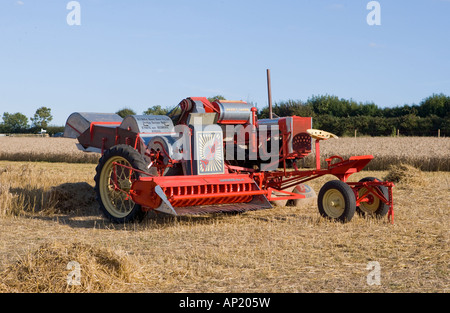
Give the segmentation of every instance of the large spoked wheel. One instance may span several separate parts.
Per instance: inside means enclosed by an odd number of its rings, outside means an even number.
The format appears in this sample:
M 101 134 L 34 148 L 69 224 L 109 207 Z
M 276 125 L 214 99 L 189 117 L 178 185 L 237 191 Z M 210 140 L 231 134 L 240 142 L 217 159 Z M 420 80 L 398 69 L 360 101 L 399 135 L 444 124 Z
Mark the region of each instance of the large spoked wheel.
M 318 196 L 318 203 L 319 213 L 326 218 L 343 222 L 348 222 L 352 219 L 356 209 L 356 200 L 354 192 L 349 185 L 339 180 L 334 180 L 326 183 L 321 189 Z
M 389 210 L 389 206 L 382 201 L 377 197 L 370 192 L 367 196 L 368 202 L 361 202 L 356 209 L 358 213 L 362 216 L 371 216 L 379 218 L 383 217 L 387 214 Z M 388 199 L 389 195 L 387 187 L 383 186 L 377 186 L 378 190 L 382 193 L 385 198 Z M 379 179 L 372 177 L 367 177 L 360 180 L 360 182 L 376 181 L 380 181 Z M 359 189 L 358 193 L 360 197 L 364 195 L 367 191 L 367 188 L 364 187 Z
M 96 171 L 95 181 L 96 183 L 95 189 L 98 201 L 100 205 L 100 209 L 105 216 L 113 222 L 118 223 L 126 223 L 142 219 L 145 214 L 142 210 L 140 205 L 135 203 L 128 194 L 131 188 L 133 181 L 138 179 L 142 174 L 119 165 L 126 166 L 143 171 L 146 169 L 145 162 L 141 154 L 131 147 L 127 145 L 117 145 L 106 151 L 99 161 Z

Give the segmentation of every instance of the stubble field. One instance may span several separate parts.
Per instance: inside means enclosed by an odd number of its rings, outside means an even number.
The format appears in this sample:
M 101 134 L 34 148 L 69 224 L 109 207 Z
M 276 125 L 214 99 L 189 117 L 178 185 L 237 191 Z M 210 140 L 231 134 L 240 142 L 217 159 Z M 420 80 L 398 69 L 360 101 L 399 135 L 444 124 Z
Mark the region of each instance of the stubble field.
M 395 222 L 392 226 L 386 219 L 378 220 L 356 216 L 350 223 L 344 224 L 326 221 L 320 217 L 316 205 L 301 208 L 285 207 L 233 215 L 223 214 L 175 218 L 151 214 L 143 222 L 124 225 L 115 225 L 108 222 L 99 214 L 93 194 L 95 163 L 63 163 L 0 161 L 0 292 L 262 292 L 448 292 L 450 288 L 449 272 L 450 256 L 449 250 L 450 174 L 444 171 L 411 171 L 402 176 L 394 190 Z M 383 170 L 362 172 L 353 175 L 350 180 L 355 181 L 367 176 L 383 177 L 393 173 Z M 73 270 L 68 264 L 79 264 L 81 269 L 77 274 L 81 285 L 68 284 Z M 448 139 L 441 142 L 428 150 L 437 149 L 449 160 Z M 310 183 L 316 192 L 331 177 L 325 176 Z M 379 267 L 378 285 L 371 280 L 374 261 Z M 5 139 L 0 137 L 0 156 L 4 154 Z M 49 153 L 50 149 L 35 148 L 34 154 Z M 372 149 L 374 155 L 380 150 Z

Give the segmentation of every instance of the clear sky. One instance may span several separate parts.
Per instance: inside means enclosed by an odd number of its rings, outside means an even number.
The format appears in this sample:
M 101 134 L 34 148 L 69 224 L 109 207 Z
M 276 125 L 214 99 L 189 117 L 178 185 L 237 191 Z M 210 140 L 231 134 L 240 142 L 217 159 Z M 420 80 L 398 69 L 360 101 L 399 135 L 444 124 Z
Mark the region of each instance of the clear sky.
M 306 100 L 314 95 L 327 94 L 363 102 L 374 102 L 381 107 L 418 103 L 435 92 L 450 95 L 450 0 L 379 0 L 381 25 L 368 25 L 366 16 L 373 11 L 367 9 L 368 0 L 155 0 L 79 0 L 81 25 L 68 25 L 67 16 L 74 10 L 67 10 L 67 0 L 0 0 L 0 114 L 21 112 L 30 118 L 40 106 L 50 107 L 54 116 L 53 125 L 63 125 L 71 112 L 115 112 L 124 107 L 131 107 L 139 114 L 151 106 L 173 107 L 186 97 L 224 95 L 227 99 L 251 101 L 261 108 L 267 106 L 266 68 L 271 70 L 273 100 Z

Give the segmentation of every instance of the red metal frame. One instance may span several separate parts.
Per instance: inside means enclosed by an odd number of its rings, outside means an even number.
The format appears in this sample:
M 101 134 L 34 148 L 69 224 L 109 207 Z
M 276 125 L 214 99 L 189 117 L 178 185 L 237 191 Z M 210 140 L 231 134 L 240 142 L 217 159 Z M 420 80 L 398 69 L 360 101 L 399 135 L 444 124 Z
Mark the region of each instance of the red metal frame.
M 90 127 L 89 130 L 91 138 L 91 142 L 93 140 L 94 132 L 94 126 L 97 125 L 116 125 L 120 126 L 121 122 L 103 122 L 95 121 L 90 123 Z
M 196 175 L 188 176 L 172 176 L 142 177 L 132 183 L 131 194 L 133 201 L 150 209 L 157 209 L 153 205 L 153 201 L 148 197 L 148 193 L 157 185 L 162 188 L 173 207 L 180 207 L 219 204 L 238 203 L 247 203 L 251 201 L 255 195 L 266 195 L 267 191 L 258 188 L 251 177 L 247 174 L 217 174 L 219 175 L 200 176 Z
M 235 203 L 248 203 L 257 195 L 264 195 L 269 201 L 301 199 L 306 196 L 283 190 L 325 175 L 333 175 L 350 186 L 354 190 L 357 206 L 362 202 L 369 202 L 371 197 L 375 196 L 389 207 L 388 218 L 393 224 L 394 216 L 392 190 L 394 184 L 390 182 L 373 181 L 359 182 L 346 182 L 350 175 L 360 171 L 372 160 L 374 156 L 355 156 L 331 165 L 331 160 L 336 158 L 343 159 L 336 156 L 327 160 L 328 169 L 303 170 L 266 172 L 254 172 L 222 174 L 205 176 L 192 175 L 184 176 L 152 176 L 147 173 L 117 163 L 113 165 L 125 167 L 145 175 L 133 182 L 129 195 L 135 202 L 141 205 L 147 210 L 155 209 L 160 205 L 161 201 L 155 201 L 154 187 L 160 186 L 165 193 L 173 207 L 179 207 Z M 385 186 L 388 190 L 388 199 L 381 193 L 377 186 Z M 363 187 L 368 190 L 360 196 L 358 191 Z M 273 196 L 274 192 L 286 194 L 282 196 Z
M 377 197 L 382 202 L 389 206 L 388 219 L 393 225 L 394 221 L 394 206 L 393 201 L 392 188 L 396 186 L 392 182 L 374 181 L 367 181 L 365 182 L 350 182 L 346 183 L 353 189 L 355 195 L 356 201 L 356 205 L 359 206 L 361 202 L 369 202 L 369 203 L 373 201 L 373 196 Z M 388 192 L 388 198 L 385 197 L 378 187 L 383 186 L 387 188 Z M 362 188 L 366 188 L 367 190 L 363 195 L 359 196 L 359 190 Z

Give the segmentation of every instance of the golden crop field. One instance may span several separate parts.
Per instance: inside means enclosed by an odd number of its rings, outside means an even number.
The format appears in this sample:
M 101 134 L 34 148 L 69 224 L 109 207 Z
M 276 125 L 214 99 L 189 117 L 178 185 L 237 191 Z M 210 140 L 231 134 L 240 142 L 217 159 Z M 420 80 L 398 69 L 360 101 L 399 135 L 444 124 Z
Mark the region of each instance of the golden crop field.
M 34 137 L 9 137 L 5 136 L 0 138 L 0 160 L 43 162 L 55 162 L 78 163 L 97 163 L 99 158 L 99 154 L 93 153 L 87 153 L 79 150 L 76 146 L 77 140 L 68 138 Z
M 407 173 L 395 173 L 400 180 L 394 189 L 395 221 L 393 226 L 385 219 L 379 220 L 355 216 L 351 222 L 344 224 L 321 219 L 315 204 L 305 207 L 277 207 L 272 209 L 238 214 L 215 214 L 176 218 L 150 214 L 143 222 L 124 225 L 111 224 L 99 215 L 93 191 L 95 164 L 82 164 L 0 161 L 0 292 L 221 292 L 226 293 L 265 292 L 269 293 L 330 292 L 450 292 L 449 269 L 449 220 L 450 176 L 448 172 L 424 172 L 407 169 Z M 366 176 L 384 177 L 391 173 L 384 171 L 368 171 L 355 174 L 349 180 L 356 181 Z M 74 268 L 73 264 L 79 264 L 79 285 L 69 284 L 68 276 Z M 379 267 L 379 283 L 371 283 L 371 265 L 375 262 Z M 316 193 L 326 181 L 334 178 L 326 176 L 310 182 Z
M 367 167 L 368 170 L 387 170 L 390 165 L 403 163 L 419 168 L 424 171 L 450 171 L 450 138 L 424 137 L 345 137 L 337 139 L 333 139 L 322 141 L 320 149 L 323 161 L 322 161 L 324 168 L 326 165 L 324 159 L 333 155 L 337 155 L 341 156 L 345 159 L 355 155 L 373 155 L 374 158 Z M 307 164 L 312 166 L 314 157 L 310 154 L 307 158 Z

